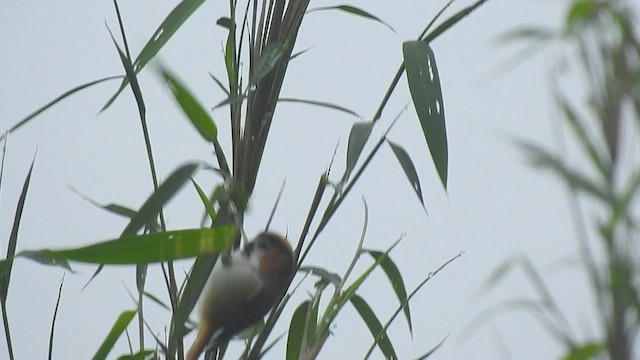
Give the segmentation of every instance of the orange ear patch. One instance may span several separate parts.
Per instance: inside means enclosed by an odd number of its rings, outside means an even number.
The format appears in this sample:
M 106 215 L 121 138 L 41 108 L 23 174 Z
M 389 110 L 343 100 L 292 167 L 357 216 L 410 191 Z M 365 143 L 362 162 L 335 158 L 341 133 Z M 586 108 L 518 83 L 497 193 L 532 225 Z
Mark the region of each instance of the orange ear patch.
M 263 254 L 260 260 L 259 269 L 261 271 L 268 271 L 276 269 L 282 266 L 282 256 L 279 251 L 275 249 L 271 249 Z

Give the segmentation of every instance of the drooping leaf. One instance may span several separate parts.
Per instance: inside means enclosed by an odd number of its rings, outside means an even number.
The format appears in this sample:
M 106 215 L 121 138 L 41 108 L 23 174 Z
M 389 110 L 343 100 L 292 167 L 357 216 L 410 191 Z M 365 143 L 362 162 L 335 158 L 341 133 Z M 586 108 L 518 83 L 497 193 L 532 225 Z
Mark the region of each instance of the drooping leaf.
M 390 141 L 387 141 L 391 147 L 397 159 L 402 167 L 404 173 L 411 185 L 419 199 L 423 207 L 426 210 L 424 203 L 421 187 L 420 181 L 417 172 L 413 163 L 409 155 L 402 146 Z
M 355 122 L 352 127 L 349 135 L 349 139 L 347 151 L 346 168 L 346 173 L 350 174 L 354 168 L 371 133 L 374 123 L 372 122 Z
M 203 138 L 207 141 L 212 142 L 217 139 L 217 128 L 212 118 L 201 104 L 181 82 L 177 77 L 170 73 L 167 69 L 161 68 L 161 74 L 169 86 L 175 99 L 184 113 Z
M 448 336 L 444 338 L 437 344 L 431 349 L 425 353 L 420 356 L 415 359 L 417 360 L 424 360 L 428 358 L 436 352 L 444 343 L 448 337 Z
M 119 337 L 120 337 L 136 314 L 138 312 L 135 310 L 123 311 L 115 322 L 112 328 L 106 337 L 98 350 L 92 359 L 95 360 L 102 360 L 106 359 Z
M 17 123 L 10 128 L 4 133 L 0 134 L 0 140 L 4 139 L 7 133 L 9 134 L 13 132 L 24 125 L 28 122 L 36 117 L 56 104 L 79 91 L 107 81 L 124 78 L 119 75 L 117 76 L 112 76 L 103 78 L 86 83 L 75 87 L 65 92 L 33 112 L 22 119 Z
M 430 153 L 443 186 L 447 188 L 448 152 L 443 99 L 439 75 L 434 54 L 428 43 L 421 41 L 408 41 L 403 44 L 404 61 L 409 88 L 425 139 L 428 145 Z
M 25 257 L 41 263 L 49 265 L 73 261 L 98 264 L 112 264 L 116 265 L 157 263 L 217 253 L 226 249 L 233 241 L 235 233 L 233 226 L 221 226 L 223 227 L 196 229 L 179 230 L 121 237 L 117 239 L 109 240 L 82 247 L 62 250 L 52 250 L 48 249 L 32 251 L 23 251 L 17 256 Z
M 378 318 L 365 300 L 356 294 L 350 298 L 352 304 L 356 309 L 370 331 L 376 343 L 386 359 L 398 359 L 392 343 L 386 332 L 383 328 Z
M 386 22 L 366 11 L 360 8 L 349 5 L 339 5 L 337 6 L 328 6 L 315 8 L 308 11 L 308 13 L 317 11 L 336 10 L 342 11 L 349 14 L 364 18 L 365 19 L 374 21 L 384 25 L 388 28 L 395 33 L 397 32 Z
M 368 253 L 377 261 L 379 260 L 382 268 L 391 284 L 394 291 L 398 299 L 401 304 L 406 303 L 403 310 L 408 326 L 410 333 L 412 333 L 412 324 L 409 303 L 406 304 L 407 294 L 404 281 L 400 272 L 390 256 L 386 256 L 383 252 L 372 250 L 363 250 Z
M 178 3 L 178 4 L 163 21 L 148 41 L 133 64 L 136 74 L 147 65 L 150 60 L 154 58 L 161 49 L 190 16 L 197 10 L 204 0 L 185 0 Z M 125 78 L 116 92 L 107 102 L 100 111 L 102 111 L 108 108 L 128 84 L 128 79 Z
M 279 98 L 278 101 L 281 102 L 289 102 L 305 104 L 317 106 L 330 109 L 339 111 L 360 118 L 362 117 L 359 114 L 352 110 L 343 106 L 327 102 L 314 100 L 294 98 Z

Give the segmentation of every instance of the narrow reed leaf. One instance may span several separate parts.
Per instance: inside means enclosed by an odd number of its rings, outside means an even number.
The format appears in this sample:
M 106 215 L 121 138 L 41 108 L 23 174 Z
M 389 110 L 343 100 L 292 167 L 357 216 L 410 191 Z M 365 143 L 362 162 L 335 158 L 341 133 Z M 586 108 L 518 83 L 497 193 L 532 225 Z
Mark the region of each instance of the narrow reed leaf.
M 438 344 L 428 351 L 422 355 L 416 358 L 415 360 L 423 360 L 428 358 L 436 352 L 445 342 L 448 337 L 448 334 L 446 337 L 441 340 Z
M 185 0 L 178 3 L 178 4 L 163 21 L 148 41 L 138 56 L 133 65 L 136 73 L 143 69 L 151 59 L 153 59 L 162 48 L 183 24 L 198 8 L 205 0 Z M 130 82 L 125 78 L 116 92 L 107 102 L 100 111 L 106 110 L 115 100 L 126 86 Z
M 161 67 L 161 74 L 169 86 L 176 101 L 184 113 L 203 138 L 205 140 L 211 142 L 215 141 L 217 138 L 217 128 L 214 121 L 205 109 L 180 80 L 166 69 Z
M 182 187 L 191 177 L 200 165 L 192 162 L 181 166 L 168 176 L 166 179 L 150 197 L 145 202 L 140 208 L 136 214 L 122 232 L 122 235 L 131 235 L 136 233 L 146 225 L 155 223 L 157 216 L 161 212 L 163 207 Z
M 156 263 L 217 253 L 226 249 L 233 241 L 235 232 L 233 227 L 229 226 L 221 226 L 223 227 L 196 229 L 178 230 L 122 237 L 117 239 L 109 240 L 82 247 L 62 250 L 53 250 L 47 249 L 32 251 L 23 251 L 17 256 L 25 257 L 44 264 L 51 265 L 60 262 L 74 261 L 87 263 L 120 265 Z
M 95 360 L 104 360 L 110 352 L 118 339 L 126 329 L 126 328 L 137 313 L 136 309 L 122 312 L 114 324 L 112 328 L 92 359 Z
M 389 28 L 392 32 L 396 33 L 396 31 L 386 22 L 366 11 L 360 8 L 348 5 L 340 5 L 336 6 L 330 6 L 315 8 L 308 11 L 308 13 L 319 11 L 333 10 L 337 10 L 345 12 L 345 13 L 353 15 L 377 22 Z
M 45 111 L 52 107 L 59 102 L 76 93 L 82 90 L 107 81 L 124 78 L 119 74 L 118 76 L 111 76 L 92 81 L 75 87 L 65 92 L 33 112 L 22 119 L 17 123 L 10 128 L 4 133 L 0 135 L 0 140 L 4 139 L 6 135 L 12 133 L 19 128 Z
M 23 187 L 19 197 L 13 224 L 9 238 L 6 256 L 6 260 L 2 261 L 3 264 L 0 268 L 0 301 L 3 307 L 5 306 L 8 293 L 13 261 L 15 255 L 18 237 L 18 234 L 24 208 L 35 161 L 35 155 L 23 184 Z
M 216 214 L 216 210 L 214 208 L 212 203 L 202 189 L 195 181 L 194 179 L 191 179 L 192 182 L 202 202 L 206 212 L 209 216 L 212 223 L 215 221 Z
M 473 4 L 461 10 L 446 20 L 427 35 L 424 39 L 419 39 L 427 42 L 431 42 L 432 41 L 450 28 L 469 15 L 486 2 L 489 0 L 478 0 Z M 450 3 L 454 1 L 452 0 Z
M 63 277 L 60 283 L 59 290 L 54 311 L 51 325 L 49 341 L 48 354 L 48 360 L 53 360 L 53 349 L 54 339 L 55 327 L 61 296 L 62 291 L 64 282 L 64 273 Z
M 276 43 L 271 43 L 273 44 L 268 44 L 261 54 L 258 62 L 255 68 L 254 77 L 252 81 L 255 85 L 263 78 L 271 72 L 277 64 L 287 49 L 286 44 Z
M 403 278 L 395 263 L 388 255 L 386 257 L 383 252 L 372 250 L 363 250 L 372 256 L 376 261 L 379 260 L 382 268 L 391 284 L 394 291 L 400 303 L 401 304 L 406 303 L 403 309 L 410 333 L 412 334 L 412 324 L 409 304 L 407 301 L 407 294 Z
M 306 300 L 297 307 L 292 316 L 288 331 L 288 335 L 286 351 L 286 360 L 297 360 L 301 358 L 302 346 L 306 346 L 306 342 L 304 340 L 306 320 L 310 305 L 310 301 Z
M 443 186 L 447 189 L 448 152 L 443 99 L 439 75 L 436 64 L 435 55 L 427 42 L 419 41 L 408 41 L 403 44 L 404 63 L 410 92 L 420 123 L 426 141 L 437 171 Z
M 357 295 L 352 296 L 350 300 L 352 304 L 356 309 L 360 316 L 366 324 L 379 348 L 384 355 L 385 359 L 398 359 L 398 358 L 392 343 L 386 332 L 383 328 L 378 318 L 365 300 L 356 294 Z
M 277 100 L 280 102 L 288 102 L 305 104 L 312 105 L 339 111 L 354 116 L 358 118 L 363 118 L 359 114 L 352 110 L 348 108 L 335 104 L 328 102 L 314 100 L 294 98 L 281 98 Z
M 409 181 L 414 191 L 418 197 L 421 203 L 423 208 L 426 211 L 423 198 L 420 181 L 415 167 L 409 155 L 403 147 L 391 141 L 387 140 L 402 168 L 405 175 Z

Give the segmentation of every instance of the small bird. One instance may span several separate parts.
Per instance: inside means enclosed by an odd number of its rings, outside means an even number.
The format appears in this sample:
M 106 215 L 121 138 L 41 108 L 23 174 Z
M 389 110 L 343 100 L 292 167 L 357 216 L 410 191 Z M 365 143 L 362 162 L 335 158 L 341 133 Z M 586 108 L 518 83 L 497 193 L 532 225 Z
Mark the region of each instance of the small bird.
M 294 267 L 293 251 L 288 241 L 281 236 L 271 232 L 263 232 L 241 249 L 235 250 L 228 256 L 221 255 L 213 269 L 202 291 L 199 301 L 199 325 L 196 339 L 187 354 L 187 360 L 196 360 L 207 346 L 213 348 L 228 340 L 235 334 L 258 321 L 270 310 L 287 286 Z

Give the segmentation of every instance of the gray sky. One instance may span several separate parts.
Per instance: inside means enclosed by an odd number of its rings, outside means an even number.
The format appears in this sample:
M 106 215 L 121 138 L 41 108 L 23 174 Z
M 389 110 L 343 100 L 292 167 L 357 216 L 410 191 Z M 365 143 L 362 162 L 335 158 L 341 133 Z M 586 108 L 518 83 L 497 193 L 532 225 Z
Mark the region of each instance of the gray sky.
M 425 215 L 389 148 L 383 149 L 322 237 L 308 262 L 343 274 L 359 238 L 363 220 L 362 196 L 369 205 L 368 248 L 385 249 L 403 233 L 407 236 L 392 254 L 404 277 L 408 290 L 460 250 L 466 253 L 437 276 L 411 303 L 414 325 L 413 341 L 402 318 L 391 328 L 390 335 L 402 360 L 416 357 L 450 334 L 449 340 L 436 354 L 436 359 L 499 358 L 495 340 L 498 331 L 515 359 L 557 358 L 561 349 L 526 313 L 504 315 L 466 339 L 459 334 L 484 309 L 502 300 L 532 295 L 531 288 L 518 273 L 486 297 L 472 295 L 500 262 L 517 254 L 527 254 L 542 268 L 575 252 L 575 241 L 562 186 L 553 178 L 530 169 L 510 140 L 520 137 L 552 147 L 555 128 L 547 81 L 552 52 L 536 57 L 511 70 L 493 71 L 522 47 L 497 45 L 496 36 L 517 26 L 539 24 L 557 27 L 563 14 L 560 1 L 493 0 L 433 43 L 442 82 L 450 153 L 448 194 L 442 190 L 411 104 L 389 136 L 409 151 L 419 172 L 429 216 Z M 108 111 L 95 115 L 119 84 L 115 82 L 94 87 L 61 103 L 9 138 L 0 203 L 0 248 L 4 257 L 18 196 L 32 157 L 37 150 L 37 159 L 21 227 L 18 250 L 77 246 L 117 237 L 126 222 L 91 206 L 68 189 L 68 184 L 101 203 L 116 202 L 137 208 L 152 189 L 135 101 L 128 88 Z M 118 32 L 112 2 L 15 1 L 4 4 L 0 17 L 0 42 L 3 46 L 0 71 L 0 129 L 7 128 L 49 100 L 80 83 L 124 72 L 105 25 Z M 291 64 L 282 95 L 328 101 L 349 107 L 370 119 L 401 60 L 401 42 L 414 38 L 445 2 L 412 0 L 400 2 L 374 1 L 352 3 L 384 19 L 395 28 L 397 35 L 381 25 L 336 12 L 311 13 L 305 20 L 296 49 L 312 49 Z M 273 228 L 298 236 L 319 175 L 325 170 L 338 144 L 336 175 L 342 170 L 352 116 L 302 105 L 281 104 L 277 112 L 245 230 L 252 236 L 263 228 L 282 180 L 288 181 Z M 94 267 L 75 265 L 78 274 L 67 274 L 58 317 L 54 359 L 91 357 L 121 311 L 135 308 L 125 289 L 135 290 L 134 267 L 107 268 L 88 288 L 81 292 Z M 159 55 L 164 64 L 174 70 L 208 107 L 224 98 L 207 73 L 224 78 L 222 52 L 225 33 L 214 21 L 227 12 L 222 1 L 205 3 Z M 63 270 L 23 260 L 15 262 L 8 302 L 15 353 L 18 359 L 43 358 L 47 352 L 49 326 Z M 181 163 L 193 159 L 212 161 L 210 150 L 177 109 L 151 67 L 140 76 L 159 175 L 164 176 Z M 594 321 L 579 271 L 574 268 L 546 275 L 578 333 L 592 335 Z M 361 358 L 369 345 L 371 335 L 350 306 L 339 316 L 321 358 Z M 132 52 L 138 53 L 175 1 L 120 3 Z M 188 187 L 167 208 L 167 221 L 171 229 L 197 227 L 202 209 L 194 189 Z M 384 320 L 398 304 L 382 272 L 377 272 L 359 292 Z M 373 139 L 410 101 L 404 77 Z M 170 314 L 150 303 L 145 309 L 151 327 L 163 338 Z M 148 290 L 166 299 L 161 273 L 156 266 L 149 273 Z M 229 144 L 226 108 L 213 112 L 225 146 Z M 219 180 L 203 171 L 196 178 L 205 189 Z M 125 354 L 128 345 L 120 339 L 113 354 Z M 288 325 L 291 305 L 278 329 L 283 332 Z M 283 341 L 269 358 L 281 358 Z M 7 354 L 4 337 L 0 338 L 0 354 Z M 323 1 L 311 3 L 313 7 L 336 4 Z M 302 290 L 294 300 L 301 302 L 307 295 Z M 312 290 L 313 281 L 306 281 L 305 290 Z M 370 262 L 363 257 L 360 272 Z M 471 2 L 459 1 L 457 9 Z M 188 270 L 189 261 L 178 265 Z

